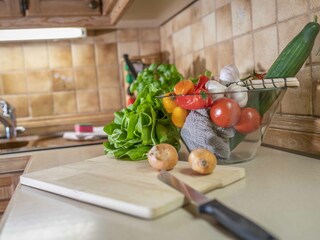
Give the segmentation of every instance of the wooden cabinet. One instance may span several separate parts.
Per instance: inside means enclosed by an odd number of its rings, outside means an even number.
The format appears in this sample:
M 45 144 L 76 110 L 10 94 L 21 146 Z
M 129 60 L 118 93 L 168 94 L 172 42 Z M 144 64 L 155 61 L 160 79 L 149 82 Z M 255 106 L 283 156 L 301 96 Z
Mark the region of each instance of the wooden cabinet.
M 113 26 L 127 8 L 135 0 L 9 0 L 0 0 L 0 29 L 21 28 L 54 27 L 75 27 L 73 26 L 98 29 Z
M 17 185 L 18 185 L 20 176 L 23 172 L 27 164 L 30 157 L 31 156 L 23 156 L 21 157 L 13 157 L 0 159 L 0 217 L 4 212 L 12 196 Z
M 29 0 L 26 12 L 26 16 L 30 17 L 35 16 L 92 16 L 97 16 L 101 15 L 101 0 Z
M 7 18 L 10 17 L 19 17 L 23 16 L 23 14 L 20 8 L 20 5 L 18 0 L 0 0 L 0 15 L 1 19 L 3 17 Z

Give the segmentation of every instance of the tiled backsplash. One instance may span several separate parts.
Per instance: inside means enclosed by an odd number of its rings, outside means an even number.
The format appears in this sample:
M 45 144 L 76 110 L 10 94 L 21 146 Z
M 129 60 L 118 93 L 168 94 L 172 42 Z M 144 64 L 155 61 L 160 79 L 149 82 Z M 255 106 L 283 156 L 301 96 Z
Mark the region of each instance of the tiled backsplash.
M 169 55 L 169 60 L 177 65 L 178 69 L 186 76 L 196 76 L 207 69 L 218 75 L 220 69 L 229 64 L 235 64 L 242 74 L 257 71 L 264 71 L 269 68 L 290 40 L 317 14 L 320 19 L 320 1 L 308 0 L 267 0 L 199 0 L 169 21 L 160 27 L 161 41 L 161 50 Z M 320 44 L 320 34 L 316 40 L 314 49 L 311 58 L 297 76 L 301 85 L 298 89 L 290 89 L 286 95 L 281 106 L 281 113 L 320 116 L 318 109 L 320 105 L 319 99 L 320 91 L 318 86 L 319 82 L 316 77 L 320 62 L 320 56 L 315 56 Z
M 159 29 L 130 29 L 126 30 L 104 30 L 90 31 L 88 38 L 79 40 L 29 42 L 17 43 L 0 43 L 0 95 L 16 108 L 18 120 L 24 122 L 45 119 L 74 117 L 87 115 L 94 119 L 94 114 L 107 114 L 112 115 L 114 111 L 124 106 L 123 83 L 120 79 L 122 63 L 122 57 L 124 53 L 135 56 L 160 52 L 160 44 Z

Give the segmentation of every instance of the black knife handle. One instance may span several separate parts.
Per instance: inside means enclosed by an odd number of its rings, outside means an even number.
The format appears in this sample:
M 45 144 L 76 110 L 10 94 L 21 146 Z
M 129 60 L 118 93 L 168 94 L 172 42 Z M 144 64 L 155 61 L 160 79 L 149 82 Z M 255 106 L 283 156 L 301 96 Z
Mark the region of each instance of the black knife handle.
M 276 238 L 254 223 L 248 219 L 235 212 L 222 204 L 218 200 L 214 200 L 200 206 L 199 209 L 200 213 L 207 214 L 211 216 L 224 227 L 234 234 L 236 236 L 241 239 L 246 240 L 275 240 Z

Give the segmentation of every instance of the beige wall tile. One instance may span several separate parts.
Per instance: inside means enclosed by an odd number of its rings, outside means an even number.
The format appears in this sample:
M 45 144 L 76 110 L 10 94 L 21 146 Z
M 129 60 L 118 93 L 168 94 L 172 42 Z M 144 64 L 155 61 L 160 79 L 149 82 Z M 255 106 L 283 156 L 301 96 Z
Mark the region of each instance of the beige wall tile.
M 24 54 L 25 68 L 28 69 L 36 69 L 47 68 L 49 67 L 48 56 L 47 46 L 46 42 L 26 42 L 28 43 L 24 43 L 23 48 Z
M 119 89 L 117 88 L 110 88 L 106 89 L 100 89 L 99 91 L 102 111 L 106 112 L 111 111 L 117 111 L 121 109 L 122 105 L 122 97 Z
M 314 65 L 316 66 L 312 66 L 312 80 L 313 98 L 313 114 L 316 116 L 320 117 L 320 66 Z
M 126 54 L 128 54 L 130 56 L 140 56 L 139 42 L 138 41 L 136 42 L 130 42 L 122 43 L 118 43 L 118 58 L 120 62 L 123 58 L 123 55 Z
M 201 15 L 204 16 L 214 11 L 215 9 L 215 2 L 212 0 L 200 0 L 200 3 Z
M 149 55 L 154 54 L 160 53 L 161 49 L 160 51 L 160 43 L 159 41 L 155 41 L 153 42 L 140 42 L 140 50 L 141 56 Z
M 204 43 L 204 47 L 207 47 L 212 45 L 216 43 L 216 25 L 215 12 L 213 12 L 202 18 L 203 28 L 203 38 L 201 35 L 200 39 L 204 38 L 203 39 Z M 195 35 L 194 37 L 196 37 Z
M 173 45 L 175 58 L 179 58 L 181 56 L 192 52 L 192 41 L 191 26 L 187 26 L 189 27 L 186 27 L 173 34 Z
M 29 115 L 28 95 L 17 95 L 9 96 L 8 95 L 4 97 L 5 100 L 9 102 L 9 104 L 13 106 L 15 109 L 16 116 L 17 118 L 28 117 Z
M 190 9 L 191 8 L 188 8 L 186 9 L 174 17 L 173 20 L 172 26 L 173 32 L 176 32 L 189 25 L 192 21 L 192 13 Z
M 217 46 L 217 51 L 218 67 L 219 73 L 221 69 L 227 65 L 235 64 L 234 63 L 234 53 L 233 46 L 233 42 L 232 40 L 221 43 L 220 42 Z
M 198 21 L 191 25 L 192 37 L 192 47 L 193 51 L 197 51 L 201 49 L 203 49 L 204 45 L 203 32 L 203 26 L 202 21 Z
M 311 54 L 311 61 L 314 63 L 320 63 L 320 46 L 320 34 L 318 34 L 315 41 Z M 314 21 L 314 15 L 317 15 L 318 17 L 318 22 L 320 22 L 320 9 L 319 11 L 313 12 L 310 15 L 310 20 L 308 21 Z M 318 52 L 318 56 L 317 54 Z
M 70 43 L 62 42 L 55 42 L 57 43 L 50 42 L 48 47 L 49 51 L 49 64 L 51 68 L 70 67 L 72 67 L 72 59 Z
M 108 65 L 97 67 L 98 75 L 99 88 L 106 88 L 115 87 L 119 87 L 120 82 L 119 79 L 119 72 L 118 65 L 114 64 L 110 64 Z
M 231 6 L 232 5 L 228 4 L 216 10 L 217 36 L 217 41 L 220 42 L 231 38 L 232 36 L 232 21 L 231 10 Z
M 74 91 L 69 91 L 65 92 L 61 92 L 53 93 L 54 113 L 55 114 L 69 114 L 76 113 L 77 111 L 76 95 Z
M 52 87 L 53 91 L 58 91 L 71 90 L 75 89 L 74 79 L 74 75 L 73 69 L 56 69 L 52 71 Z
M 299 71 L 299 72 L 296 77 L 299 79 L 300 86 L 297 88 L 289 88 L 281 103 L 281 112 L 284 114 L 310 115 L 312 114 L 312 88 L 311 73 L 311 69 L 310 67 L 306 67 Z
M 191 12 L 189 13 L 190 19 L 190 24 L 192 24 L 194 22 L 199 20 L 202 16 L 202 11 L 201 6 L 202 8 L 200 1 L 196 1 L 185 10 Z
M 171 36 L 173 32 L 173 21 L 169 21 L 164 24 L 165 25 L 160 26 L 160 33 L 161 39 L 166 39 L 166 38 Z
M 36 71 L 33 71 L 27 72 L 26 77 L 27 78 L 28 90 L 29 93 L 33 93 L 50 92 L 52 89 L 52 74 L 50 70 L 40 70 Z
M 14 72 L 10 73 L 6 73 L 2 75 L 3 93 L 6 94 L 14 94 L 27 93 L 27 88 L 26 77 L 24 72 Z
M 178 58 L 177 58 L 175 63 L 178 70 L 182 75 L 186 78 L 194 77 L 193 60 L 193 54 L 192 53 L 185 55 Z
M 3 93 L 3 88 L 2 79 L 2 75 L 0 75 L 0 95 L 4 94 Z
M 97 78 L 96 69 L 93 65 L 92 67 L 88 66 L 90 67 L 84 67 L 75 69 L 75 81 L 76 89 L 97 89 Z
M 120 29 L 118 30 L 117 31 L 117 38 L 119 42 L 129 42 L 138 41 L 139 39 L 139 34 L 138 29 Z
M 95 48 L 96 48 L 96 57 L 97 65 L 111 64 L 111 63 L 113 64 L 118 62 L 117 47 L 117 45 L 113 43 L 109 44 L 97 44 Z
M 233 36 L 235 36 L 246 33 L 250 31 L 251 31 L 251 1 L 249 0 L 235 0 L 231 2 L 232 18 L 232 22 Z
M 203 49 L 193 53 L 193 68 L 194 76 L 196 77 L 201 74 L 204 74 L 207 69 L 206 68 L 205 52 Z
M 307 15 L 303 15 L 303 16 L 298 17 L 285 22 L 279 23 L 278 29 L 279 41 L 279 50 L 280 52 L 287 46 L 289 42 L 291 42 L 294 37 L 302 30 L 308 21 L 308 17 Z
M 96 30 L 95 29 L 94 34 L 95 43 L 99 44 L 104 43 L 116 43 L 117 41 L 117 31 L 115 30 Z
M 241 74 L 252 72 L 254 68 L 253 53 L 253 42 L 252 35 L 251 33 L 243 36 L 239 38 L 234 39 L 234 54 L 235 64 L 239 70 Z
M 94 30 L 88 29 L 87 30 L 87 37 L 83 38 L 72 39 L 70 40 L 71 44 L 94 44 L 95 42 Z
M 52 94 L 48 94 L 35 94 L 29 95 L 30 109 L 31 116 L 33 117 L 50 116 L 54 114 L 53 109 L 53 99 Z
M 0 44 L 0 71 L 20 70 L 24 68 L 24 62 L 22 45 L 20 44 Z
M 217 51 L 217 46 L 215 45 L 204 49 L 205 61 L 205 65 L 207 70 L 211 71 L 213 75 L 217 75 L 219 72 L 218 66 Z
M 152 41 L 160 41 L 160 33 L 158 28 L 141 28 L 143 29 L 139 29 L 140 39 L 140 41 L 145 41 L 143 42 Z
M 302 14 L 306 13 L 308 8 L 308 0 L 280 0 L 282 1 L 277 1 L 278 15 L 278 20 L 280 21 Z
M 167 62 L 172 63 L 174 63 L 174 54 L 173 45 L 172 36 L 171 36 L 167 38 L 162 40 L 161 43 L 161 47 L 162 59 Z
M 97 90 L 79 90 L 81 91 L 77 91 L 77 100 L 79 109 L 79 113 L 89 113 L 98 112 L 100 111 L 99 94 Z
M 276 59 L 278 56 L 277 30 L 276 26 L 272 26 L 267 28 L 260 31 L 254 33 L 254 50 L 255 66 L 255 70 L 258 71 L 264 71 L 270 68 L 272 64 Z
M 253 0 L 255 1 L 251 1 L 252 9 L 252 25 L 253 29 L 257 29 L 268 25 L 273 24 L 276 22 L 276 0 Z
M 314 9 L 320 7 L 320 1 L 318 0 L 310 0 L 310 9 Z
M 218 8 L 219 8 L 231 2 L 231 0 L 214 0 L 215 4 L 215 7 Z
M 94 66 L 95 64 L 95 58 L 94 45 L 92 44 L 73 44 L 72 47 L 72 52 L 73 64 L 75 67 L 86 66 Z

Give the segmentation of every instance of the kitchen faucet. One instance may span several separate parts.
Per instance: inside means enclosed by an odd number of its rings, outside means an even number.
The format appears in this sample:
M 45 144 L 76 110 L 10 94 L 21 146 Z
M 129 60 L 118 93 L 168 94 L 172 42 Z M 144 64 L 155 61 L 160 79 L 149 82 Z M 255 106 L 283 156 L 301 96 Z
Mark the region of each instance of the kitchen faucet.
M 17 135 L 17 131 L 23 132 L 25 130 L 23 127 L 19 127 L 17 128 L 16 124 L 15 109 L 9 103 L 2 99 L 0 99 L 0 121 L 4 126 L 5 133 L 4 136 L 5 138 L 10 139 L 15 138 Z

